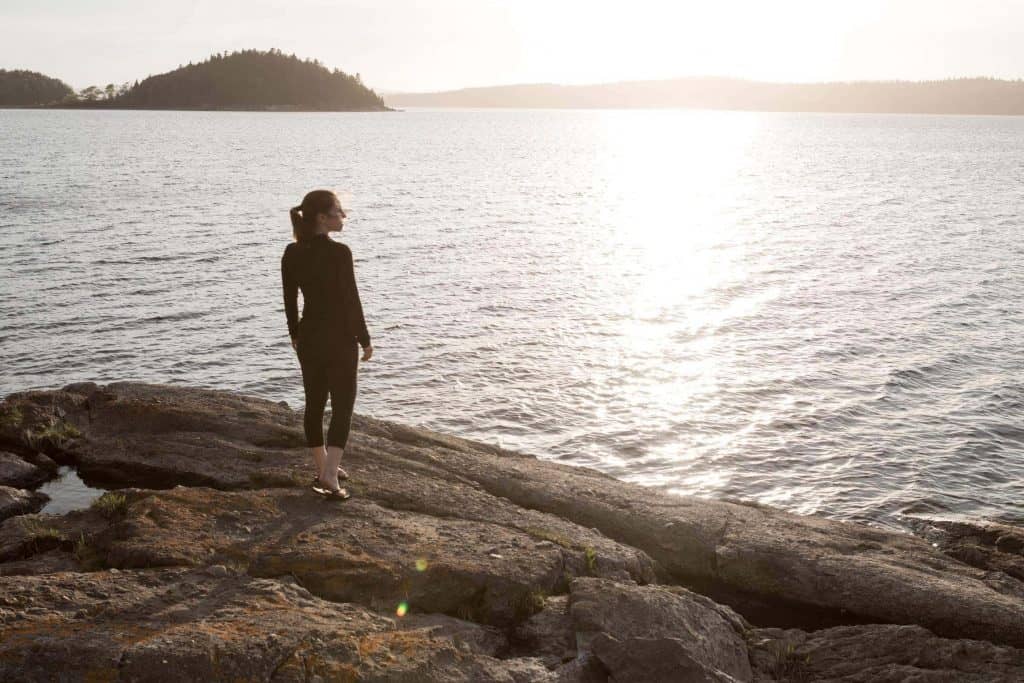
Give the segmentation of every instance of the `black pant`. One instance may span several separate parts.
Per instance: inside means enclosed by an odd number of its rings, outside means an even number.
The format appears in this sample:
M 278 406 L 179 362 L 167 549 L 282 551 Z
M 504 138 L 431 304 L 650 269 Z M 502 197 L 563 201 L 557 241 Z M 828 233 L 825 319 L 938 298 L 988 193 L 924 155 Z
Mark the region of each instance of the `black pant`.
M 298 355 L 301 368 L 305 395 L 304 430 L 308 448 L 324 445 L 323 426 L 323 417 L 328 395 L 331 399 L 332 414 L 327 435 L 327 445 L 344 448 L 347 443 L 357 389 L 357 371 L 359 355 L 359 347 L 355 340 L 340 344 L 337 336 L 331 335 L 313 336 L 300 333 L 298 344 Z

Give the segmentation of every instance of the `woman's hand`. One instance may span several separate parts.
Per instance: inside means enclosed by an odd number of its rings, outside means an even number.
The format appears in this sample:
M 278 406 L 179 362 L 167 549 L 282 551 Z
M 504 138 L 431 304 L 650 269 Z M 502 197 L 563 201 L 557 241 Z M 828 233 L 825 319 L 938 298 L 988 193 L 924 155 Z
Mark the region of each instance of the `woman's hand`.
M 364 361 L 369 361 L 373 354 L 373 348 L 372 344 L 363 349 L 363 354 L 361 360 Z

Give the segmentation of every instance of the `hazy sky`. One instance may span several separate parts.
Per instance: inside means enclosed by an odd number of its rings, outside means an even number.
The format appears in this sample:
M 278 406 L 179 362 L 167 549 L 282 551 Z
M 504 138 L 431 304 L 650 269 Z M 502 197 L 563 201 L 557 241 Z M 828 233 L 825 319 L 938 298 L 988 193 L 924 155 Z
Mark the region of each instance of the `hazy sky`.
M 140 79 L 222 51 L 273 47 L 363 76 L 364 82 L 380 91 L 422 91 L 514 83 L 588 83 L 698 75 L 719 75 L 782 81 L 878 79 L 932 79 L 956 76 L 1024 77 L 1024 0 L 526 0 L 174 0 L 0 0 L 0 68 L 25 68 L 60 78 L 77 88 Z

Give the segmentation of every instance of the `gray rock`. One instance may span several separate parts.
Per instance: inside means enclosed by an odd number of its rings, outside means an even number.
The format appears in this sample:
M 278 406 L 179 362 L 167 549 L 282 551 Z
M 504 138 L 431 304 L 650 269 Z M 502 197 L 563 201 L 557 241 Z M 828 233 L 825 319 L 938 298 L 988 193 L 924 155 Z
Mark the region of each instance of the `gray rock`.
M 622 641 L 602 632 L 593 639 L 590 649 L 610 673 L 609 680 L 617 682 L 638 681 L 658 681 L 668 683 L 733 683 L 738 680 L 749 681 L 750 677 L 737 679 L 696 659 L 686 641 L 681 639 L 668 637 L 653 638 L 633 637 Z
M 27 489 L 35 487 L 51 478 L 51 474 L 33 465 L 22 458 L 12 453 L 0 451 L 0 485 L 15 488 Z
M 546 599 L 542 610 L 528 619 L 517 627 L 515 634 L 520 650 L 530 652 L 532 656 L 541 658 L 549 669 L 555 669 L 577 657 L 576 638 L 572 620 L 568 610 L 568 596 L 557 596 Z
M 415 612 L 438 612 L 493 625 L 511 625 L 526 619 L 538 608 L 537 601 L 545 594 L 555 593 L 573 574 L 573 567 L 585 567 L 584 552 L 555 546 L 544 550 L 507 551 L 498 559 L 484 553 L 497 543 L 506 549 L 531 538 L 527 532 L 500 524 L 442 517 L 385 508 L 358 498 L 338 507 L 304 488 L 255 490 L 228 492 L 198 487 L 155 492 L 143 496 L 134 493 L 123 518 L 114 529 L 94 533 L 92 545 L 106 567 L 128 568 L 243 563 L 251 575 L 267 577 L 295 576 L 310 592 L 327 599 L 394 611 L 404 601 Z M 608 573 L 634 561 L 635 553 L 624 548 L 621 562 L 611 562 L 613 545 L 609 549 Z M 29 541 L 13 533 L 7 542 L 0 526 L 0 551 L 4 547 L 24 548 Z M 247 533 L 225 515 L 229 511 L 243 512 L 253 532 Z M 646 577 L 643 565 L 635 564 L 635 578 Z
M 318 676 L 325 680 L 489 680 L 513 683 L 554 680 L 554 675 L 530 657 L 501 660 L 460 647 L 446 630 L 435 624 L 396 630 L 393 622 L 362 607 L 317 599 L 293 584 L 242 576 L 215 578 L 200 570 L 167 569 L 123 572 L 63 573 L 39 577 L 0 577 L 0 594 L 21 598 L 39 594 L 47 602 L 24 611 L 20 621 L 0 624 L 0 680 L 51 681 L 58 670 L 62 680 L 265 680 L 306 681 Z M 77 606 L 64 604 L 46 597 L 45 589 L 76 594 Z M 164 618 L 164 614 L 191 614 L 191 625 Z M 87 595 L 102 589 L 112 596 L 102 604 Z M 77 614 L 86 609 L 93 615 L 84 623 Z
M 508 640 L 501 630 L 440 614 L 410 614 L 403 618 L 396 619 L 395 628 L 406 631 L 417 631 L 450 641 L 463 651 L 495 657 L 499 657 L 507 653 L 509 647 Z
M 556 671 L 558 683 L 608 683 L 609 679 L 607 669 L 601 664 L 599 660 L 588 651 L 584 651 L 576 658 L 559 667 Z
M 580 642 L 598 658 L 615 680 L 748 681 L 752 678 L 745 639 L 736 626 L 746 626 L 740 617 L 727 608 L 679 587 L 671 590 L 658 586 L 638 586 L 582 577 L 572 583 L 570 609 L 573 625 Z
M 853 621 L 916 623 L 942 635 L 1024 646 L 1024 587 L 1019 581 L 1006 581 L 948 557 L 922 539 L 860 525 L 785 513 L 768 507 L 676 497 L 619 482 L 597 472 L 536 460 L 488 445 L 388 423 L 366 420 L 363 432 L 409 445 L 402 456 L 478 483 L 484 491 L 524 507 L 557 516 L 581 526 L 598 528 L 607 537 L 641 550 L 660 564 L 661 581 L 693 584 L 761 624 L 797 624 L 816 628 Z
M 582 468 L 565 467 L 480 443 L 356 415 L 346 455 L 354 499 L 339 506 L 308 491 L 311 468 L 301 434 L 301 415 L 267 401 L 226 392 L 133 383 L 86 384 L 57 391 L 10 394 L 0 405 L 0 438 L 22 450 L 24 432 L 77 434 L 49 451 L 99 483 L 150 487 L 121 489 L 127 504 L 106 517 L 93 509 L 58 515 L 27 514 L 0 522 L 0 594 L 0 603 L 11 610 L 0 633 L 0 662 L 27 665 L 27 680 L 46 678 L 27 653 L 45 650 L 100 679 L 119 661 L 125 679 L 168 668 L 169 678 L 262 677 L 270 666 L 280 680 L 340 679 L 592 681 L 638 677 L 764 678 L 761 659 L 775 656 L 781 667 L 799 668 L 798 653 L 815 652 L 824 674 L 839 670 L 823 652 L 831 646 L 886 680 L 882 661 L 929 681 L 914 662 L 928 648 L 914 639 L 888 637 L 894 648 L 878 656 L 886 638 L 868 628 L 815 645 L 827 625 L 873 622 L 917 623 L 935 632 L 927 637 L 971 643 L 968 662 L 990 658 L 1012 674 L 1024 634 L 1024 586 L 1013 576 L 1017 547 L 1014 533 L 982 534 L 957 560 L 922 539 L 750 505 L 667 496 Z M 797 625 L 794 649 L 772 652 L 754 644 L 754 670 L 742 669 L 750 620 L 763 626 Z M 950 660 L 937 670 L 977 673 Z M 765 643 L 780 640 L 770 629 L 757 629 Z M 687 584 L 705 596 L 658 584 Z M 404 600 L 411 611 L 399 619 L 395 607 Z
M 15 516 L 39 511 L 49 500 L 48 496 L 43 493 L 0 485 L 0 521 Z
M 1000 571 L 1020 581 L 1024 581 L 1024 528 L 998 523 L 972 523 L 941 521 L 932 521 L 923 532 L 926 538 L 933 541 L 939 549 L 948 555 L 979 569 Z
M 39 468 L 52 474 L 57 474 L 60 465 L 44 453 L 40 452 L 36 452 L 29 455 L 23 456 L 26 461 Z
M 1017 683 L 1024 680 L 1024 650 L 974 640 L 941 638 L 919 626 L 875 625 L 836 627 L 809 633 L 797 630 L 757 629 L 751 633 L 751 658 L 759 681 L 780 680 L 815 681 L 823 680 L 862 683 L 909 681 L 962 683 Z
M 294 448 L 302 447 L 301 416 L 272 402 L 225 392 L 145 384 L 119 383 L 102 386 L 82 382 L 55 392 L 31 392 L 10 395 L 4 400 L 24 416 L 17 428 L 0 421 L 0 438 L 30 446 L 24 439 L 25 430 L 38 432 L 48 425 L 71 426 L 82 437 L 61 445 L 62 454 L 72 457 L 83 475 L 103 480 L 110 485 L 130 484 L 169 487 L 177 483 L 235 488 L 257 485 L 295 486 L 299 482 L 289 467 L 261 467 L 266 462 L 307 463 Z

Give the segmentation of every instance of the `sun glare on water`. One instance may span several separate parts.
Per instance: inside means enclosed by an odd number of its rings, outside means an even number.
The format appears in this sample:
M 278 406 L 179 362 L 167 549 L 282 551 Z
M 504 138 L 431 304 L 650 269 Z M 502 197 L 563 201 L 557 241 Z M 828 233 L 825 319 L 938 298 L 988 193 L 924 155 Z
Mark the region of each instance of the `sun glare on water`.
M 613 323 L 620 335 L 610 353 L 613 361 L 593 379 L 598 384 L 614 386 L 617 400 L 608 410 L 624 410 L 641 415 L 662 416 L 670 423 L 688 412 L 696 399 L 714 395 L 718 391 L 717 360 L 728 354 L 714 331 L 728 320 L 751 314 L 772 297 L 772 292 L 744 293 L 746 254 L 752 232 L 747 217 L 736 214 L 737 196 L 742 191 L 749 147 L 759 128 L 759 115 L 747 113 L 654 111 L 643 113 L 645 125 L 638 126 L 635 112 L 609 112 L 603 121 L 609 152 L 601 172 L 605 183 L 604 218 L 611 247 L 621 254 L 620 279 L 609 285 L 627 290 L 619 310 L 613 312 Z M 672 442 L 637 456 L 679 464 L 699 456 Z M 694 486 L 709 492 L 728 483 L 728 473 L 711 470 L 693 479 Z M 643 483 L 658 483 L 657 478 L 647 477 Z

